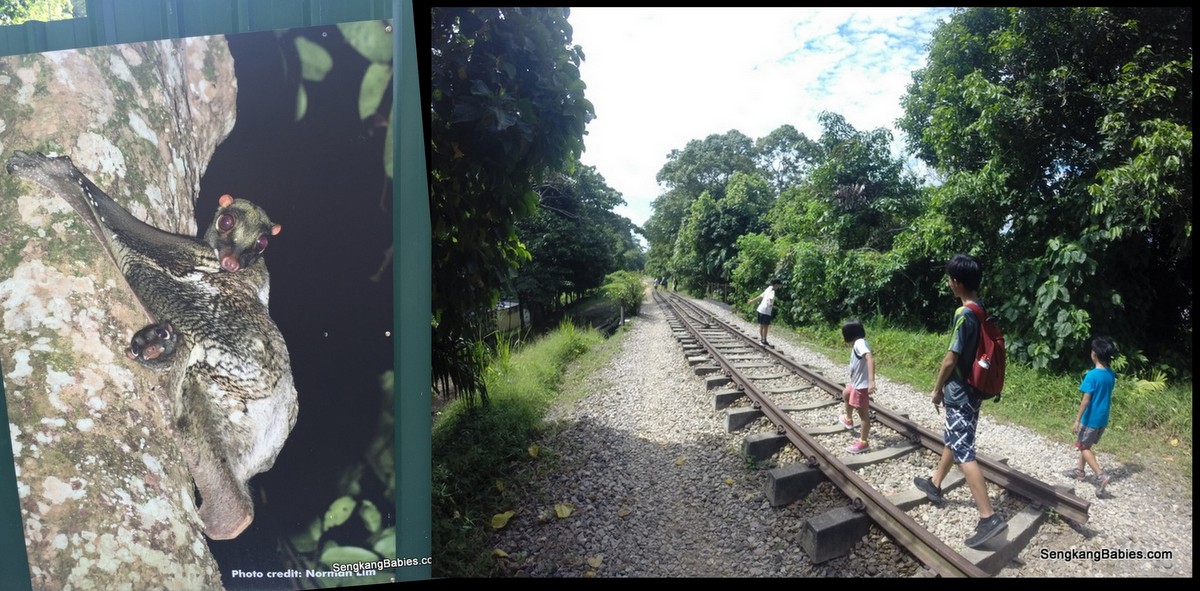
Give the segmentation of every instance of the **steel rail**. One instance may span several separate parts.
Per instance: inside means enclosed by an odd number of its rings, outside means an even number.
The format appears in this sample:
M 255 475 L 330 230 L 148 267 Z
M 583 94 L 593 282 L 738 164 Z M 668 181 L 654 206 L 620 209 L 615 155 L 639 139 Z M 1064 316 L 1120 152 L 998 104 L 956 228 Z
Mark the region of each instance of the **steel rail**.
M 937 575 L 947 577 L 987 577 L 987 573 L 936 537 L 850 469 L 791 419 L 786 412 L 776 405 L 728 360 L 721 355 L 715 344 L 711 343 L 692 323 L 684 322 L 684 327 L 698 343 L 702 345 L 736 384 L 807 459 L 810 466 L 820 469 L 830 481 L 852 499 L 852 505 L 856 510 L 865 512 L 870 518 Z M 674 308 L 678 305 L 670 298 L 665 298 L 666 304 Z
M 977 454 L 977 461 L 986 479 L 1003 488 L 1024 497 L 1036 506 L 1052 510 L 1064 519 L 1078 525 L 1084 525 L 1088 520 L 1091 503 L 1070 491 L 1056 488 L 985 454 Z M 870 407 L 878 421 L 889 428 L 904 435 L 910 440 L 940 455 L 944 446 L 942 435 L 920 426 L 905 415 L 880 406 L 871 400 Z M 840 398 L 842 389 L 839 384 L 757 343 L 731 324 L 709 315 L 710 323 L 715 323 L 738 335 L 835 397 Z M 702 310 L 693 303 L 676 295 L 687 306 Z

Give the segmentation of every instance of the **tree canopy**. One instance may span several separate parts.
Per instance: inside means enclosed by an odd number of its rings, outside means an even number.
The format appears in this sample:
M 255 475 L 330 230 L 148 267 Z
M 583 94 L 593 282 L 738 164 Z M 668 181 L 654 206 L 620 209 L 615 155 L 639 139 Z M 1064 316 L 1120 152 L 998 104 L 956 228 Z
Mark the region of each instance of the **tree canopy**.
M 639 229 L 612 210 L 625 202 L 592 167 L 578 165 L 586 124 L 595 116 L 578 69 L 585 55 L 580 47 L 573 44 L 566 8 L 434 8 L 431 15 L 432 43 L 430 109 L 430 193 L 433 264 L 433 375 L 444 390 L 487 399 L 482 377 L 484 359 L 480 342 L 494 329 L 495 307 L 500 294 L 514 295 L 541 320 L 562 304 L 564 294 L 581 295 L 601 288 L 610 272 L 643 267 L 642 252 L 633 235 Z
M 533 185 L 553 172 L 570 170 L 582 152 L 585 126 L 594 115 L 593 105 L 584 98 L 585 85 L 580 78 L 581 48 L 571 44 L 572 30 L 567 21 L 568 8 L 431 8 L 430 196 L 433 264 L 434 376 L 445 385 L 451 380 L 461 393 L 482 393 L 481 369 L 469 354 L 481 315 L 493 309 L 501 287 L 516 266 L 530 257 L 517 235 L 515 219 L 531 214 L 539 201 Z
M 1191 342 L 1192 66 L 1191 8 L 979 8 L 960 11 L 934 33 L 927 67 L 916 73 L 904 101 L 905 115 L 901 122 L 913 151 L 947 178 L 935 192 L 933 208 L 906 237 L 932 258 L 944 257 L 953 250 L 971 251 L 988 261 L 990 298 L 1011 325 L 1013 350 L 1040 366 L 1050 365 L 1065 351 L 1075 351 L 1094 334 L 1107 334 L 1156 356 Z
M 670 251 L 674 248 L 675 238 L 685 220 L 691 215 L 692 203 L 707 191 L 714 200 L 720 200 L 724 195 L 727 183 L 735 172 L 753 173 L 757 170 L 755 161 L 757 153 L 753 140 L 739 131 L 733 130 L 724 134 L 713 134 L 702 140 L 692 140 L 681 150 L 671 150 L 668 160 L 656 176 L 657 180 L 667 188 L 666 192 L 654 200 L 652 213 L 645 225 L 645 233 L 650 246 L 648 267 L 655 275 L 673 271 Z
M 820 114 L 821 137 L 811 140 L 786 123 L 755 142 L 736 130 L 694 141 L 671 153 L 657 178 L 665 186 L 646 225 L 650 268 L 675 271 L 683 286 L 696 289 L 719 277 L 732 282 L 731 302 L 755 294 L 770 277 L 782 277 L 790 286 L 778 312 L 788 322 L 836 323 L 850 316 L 884 315 L 893 321 L 941 331 L 945 324 L 944 262 L 959 251 L 976 255 L 986 263 L 982 297 L 1002 319 L 1013 356 L 1036 367 L 1066 368 L 1094 335 L 1111 335 L 1132 359 L 1156 359 L 1166 371 L 1175 366 L 1190 374 L 1191 337 L 1192 75 L 1191 9 L 1034 7 L 959 9 L 933 33 L 927 65 L 913 74 L 898 124 L 912 157 L 923 161 L 935 176 L 917 178 L 912 161 L 892 155 L 893 135 L 885 129 L 858 131 L 836 112 Z M 736 178 L 764 178 L 770 204 L 760 219 L 722 218 L 722 203 L 731 196 Z
M 551 321 L 551 311 L 560 308 L 566 294 L 584 294 L 601 287 L 607 275 L 618 270 L 636 270 L 641 252 L 633 236 L 634 226 L 629 220 L 613 212 L 614 207 L 625 203 L 621 195 L 606 184 L 602 176 L 592 166 L 579 166 L 572 175 L 557 174 L 545 180 L 535 189 L 539 198 L 536 213 L 517 222 L 518 236 L 530 254 L 530 260 L 520 266 L 510 288 L 531 311 L 536 323 Z

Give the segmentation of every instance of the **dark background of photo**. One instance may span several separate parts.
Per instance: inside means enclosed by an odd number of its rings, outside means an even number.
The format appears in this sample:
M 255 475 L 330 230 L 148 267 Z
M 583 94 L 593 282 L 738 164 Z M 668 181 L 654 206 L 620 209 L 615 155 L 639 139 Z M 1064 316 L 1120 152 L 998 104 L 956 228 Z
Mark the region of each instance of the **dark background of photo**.
M 208 541 L 229 588 L 265 588 L 266 579 L 231 579 L 231 570 L 286 570 L 282 539 L 302 531 L 336 499 L 342 470 L 360 460 L 378 425 L 383 397 L 379 376 L 393 366 L 393 283 L 390 263 L 378 282 L 372 282 L 392 241 L 392 190 L 383 168 L 385 128 L 372 128 L 358 117 L 358 86 L 369 62 L 344 42 L 336 25 L 279 32 L 246 33 L 227 37 L 238 79 L 237 120 L 231 135 L 219 146 L 203 178 L 196 210 L 200 231 L 210 225 L 219 195 L 226 193 L 258 203 L 283 230 L 271 242 L 264 256 L 271 274 L 270 311 L 288 345 L 300 408 L 296 425 L 272 469 L 251 481 L 257 514 L 250 528 L 234 541 Z M 293 40 L 299 33 L 328 49 L 335 64 L 322 82 L 305 82 L 309 110 L 299 123 L 294 118 L 300 67 Z M 372 500 L 384 514 L 384 526 L 394 523 L 393 504 L 381 495 Z M 285 589 L 295 582 L 285 580 L 279 582 Z

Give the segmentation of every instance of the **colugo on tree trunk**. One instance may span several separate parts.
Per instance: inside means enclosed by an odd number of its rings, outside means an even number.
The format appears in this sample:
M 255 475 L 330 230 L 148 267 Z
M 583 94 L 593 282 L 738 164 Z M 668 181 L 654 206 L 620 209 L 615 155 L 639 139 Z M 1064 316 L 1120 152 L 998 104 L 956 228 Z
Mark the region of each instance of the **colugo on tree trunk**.
M 267 311 L 268 275 L 261 255 L 270 237 L 279 233 L 280 227 L 269 220 L 265 212 L 248 201 L 222 196 L 219 211 L 204 240 L 159 230 L 135 218 L 79 171 L 68 157 L 52 157 L 35 153 L 17 152 L 7 161 L 7 172 L 39 184 L 68 202 L 101 242 L 130 285 L 152 324 L 135 333 L 126 355 L 152 368 L 167 371 L 169 402 L 181 449 L 200 494 L 199 512 L 207 536 L 219 540 L 236 538 L 253 521 L 254 505 L 247 486 L 250 478 L 271 468 L 296 420 L 298 405 L 287 347 L 282 335 Z

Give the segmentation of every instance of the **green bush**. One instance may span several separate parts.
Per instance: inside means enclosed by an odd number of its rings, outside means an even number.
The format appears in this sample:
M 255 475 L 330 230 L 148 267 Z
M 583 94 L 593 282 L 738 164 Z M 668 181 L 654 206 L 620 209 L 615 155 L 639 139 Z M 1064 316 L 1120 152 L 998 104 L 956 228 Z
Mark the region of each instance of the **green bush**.
M 617 302 L 628 315 L 636 315 L 640 309 L 646 287 L 640 275 L 624 270 L 606 275 L 605 283 L 602 288 L 606 295 Z
M 771 239 L 763 234 L 754 233 L 741 236 L 738 240 L 736 246 L 738 253 L 734 261 L 731 283 L 733 290 L 733 298 L 735 302 L 744 301 L 758 295 L 772 278 L 778 275 L 778 259 L 775 246 Z

